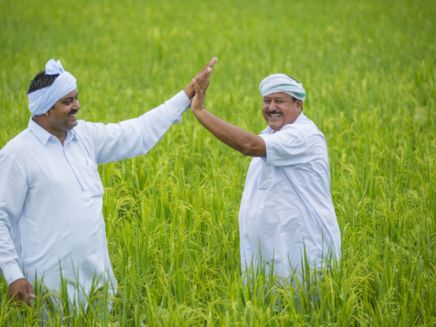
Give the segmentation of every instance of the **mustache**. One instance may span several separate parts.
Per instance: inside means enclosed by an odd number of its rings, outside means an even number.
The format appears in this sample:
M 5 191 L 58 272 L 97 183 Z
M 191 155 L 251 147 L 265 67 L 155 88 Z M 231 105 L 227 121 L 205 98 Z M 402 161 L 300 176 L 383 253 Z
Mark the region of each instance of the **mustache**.
M 274 110 L 269 110 L 266 112 L 270 114 L 271 113 L 282 113 L 278 110 L 272 109 Z
M 68 114 L 68 115 L 72 115 L 76 114 L 79 110 L 77 109 L 72 109 Z

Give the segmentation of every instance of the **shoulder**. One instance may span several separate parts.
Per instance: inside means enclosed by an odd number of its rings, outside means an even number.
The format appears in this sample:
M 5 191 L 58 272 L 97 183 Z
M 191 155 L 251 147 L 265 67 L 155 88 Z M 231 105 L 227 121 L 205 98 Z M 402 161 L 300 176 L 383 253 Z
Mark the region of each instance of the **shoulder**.
M 306 116 L 305 114 L 301 113 L 300 115 L 294 123 L 285 125 L 282 129 L 282 130 L 295 131 L 309 135 L 322 133 L 313 121 Z
M 9 156 L 18 157 L 19 155 L 27 152 L 29 148 L 33 146 L 35 139 L 29 130 L 25 129 L 18 134 L 13 138 L 7 142 L 3 148 L 1 148 L 0 153 L 1 156 Z
M 92 133 L 97 130 L 105 128 L 106 124 L 99 122 L 91 122 L 83 120 L 79 120 L 77 125 L 74 129 L 75 132 L 82 133 Z
M 18 134 L 5 145 L 0 151 L 0 164 L 3 168 L 1 169 L 6 169 L 6 167 L 18 167 L 24 165 L 28 161 L 29 155 L 35 147 L 38 141 L 36 139 L 28 129 L 26 129 Z
M 324 135 L 314 122 L 302 113 L 294 123 L 285 125 L 279 132 L 282 132 L 283 134 L 301 138 L 310 143 L 320 141 L 325 142 L 325 138 Z
M 77 126 L 75 126 L 73 130 L 74 132 L 79 134 L 88 133 L 92 127 L 91 126 L 92 123 L 86 122 L 88 121 L 80 120 L 79 119 Z
M 100 123 L 90 122 L 82 120 L 79 120 L 77 125 L 73 130 L 73 134 L 74 132 L 79 138 L 83 140 L 92 139 L 96 136 L 94 135 L 99 135 L 104 129 L 104 124 Z

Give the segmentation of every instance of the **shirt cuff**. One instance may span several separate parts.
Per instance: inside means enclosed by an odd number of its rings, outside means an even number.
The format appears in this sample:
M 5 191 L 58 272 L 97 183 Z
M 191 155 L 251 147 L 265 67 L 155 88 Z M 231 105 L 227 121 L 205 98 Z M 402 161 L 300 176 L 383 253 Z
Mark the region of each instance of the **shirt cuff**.
M 173 117 L 173 123 L 178 123 L 182 119 L 182 115 L 190 106 L 191 101 L 184 91 L 182 90 L 170 99 L 169 100 L 165 102 L 166 107 L 169 113 L 169 117 Z
M 183 111 L 190 107 L 191 101 L 184 91 L 182 90 L 170 99 L 169 101 L 173 103 L 173 105 L 177 108 L 183 108 Z
M 4 278 L 6 281 L 9 286 L 12 282 L 13 282 L 21 278 L 25 278 L 18 264 L 14 263 L 10 263 L 2 267 L 2 271 Z

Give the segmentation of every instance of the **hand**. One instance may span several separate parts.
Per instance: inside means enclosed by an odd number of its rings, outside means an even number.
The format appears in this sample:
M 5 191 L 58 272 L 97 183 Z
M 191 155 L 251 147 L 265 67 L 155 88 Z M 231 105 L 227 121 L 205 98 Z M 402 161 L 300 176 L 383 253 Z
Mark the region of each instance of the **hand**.
M 206 92 L 209 85 L 209 78 L 212 71 L 213 67 L 217 61 L 217 59 L 215 56 L 206 67 L 203 71 L 196 75 L 192 82 L 194 87 L 195 95 L 193 99 L 191 104 L 191 108 L 194 113 L 200 110 L 204 109 L 204 104 Z
M 213 67 L 216 63 L 218 58 L 214 57 L 213 56 L 207 65 L 205 65 L 203 69 L 198 73 L 196 75 L 194 78 L 195 80 L 204 81 L 208 80 Z M 195 90 L 193 80 L 191 83 L 186 86 L 184 90 L 187 95 L 190 99 L 195 95 Z
M 25 302 L 30 305 L 33 303 L 36 297 L 34 293 L 33 287 L 31 283 L 26 279 L 22 278 L 16 280 L 9 285 L 8 293 L 10 298 L 16 301 L 21 301 Z
M 206 91 L 208 87 L 208 82 L 207 80 L 197 81 L 195 78 L 193 81 L 194 91 L 195 89 L 195 95 L 191 103 L 191 109 L 194 114 L 199 111 L 205 108 L 204 106 L 205 98 Z

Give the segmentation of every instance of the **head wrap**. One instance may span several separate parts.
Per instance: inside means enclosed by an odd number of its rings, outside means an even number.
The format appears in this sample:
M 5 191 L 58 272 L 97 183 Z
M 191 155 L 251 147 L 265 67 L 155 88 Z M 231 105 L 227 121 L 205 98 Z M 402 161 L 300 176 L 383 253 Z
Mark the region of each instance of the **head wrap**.
M 263 97 L 264 96 L 278 92 L 284 92 L 293 97 L 304 102 L 306 95 L 303 85 L 294 79 L 284 74 L 272 74 L 263 79 L 259 86 L 259 90 Z
M 68 72 L 65 71 L 60 61 L 56 60 L 50 59 L 45 66 L 45 75 L 60 75 L 55 79 L 54 84 L 32 92 L 28 94 L 29 105 L 29 109 L 33 115 L 40 115 L 46 113 L 60 98 L 77 89 L 77 82 L 74 76 Z

